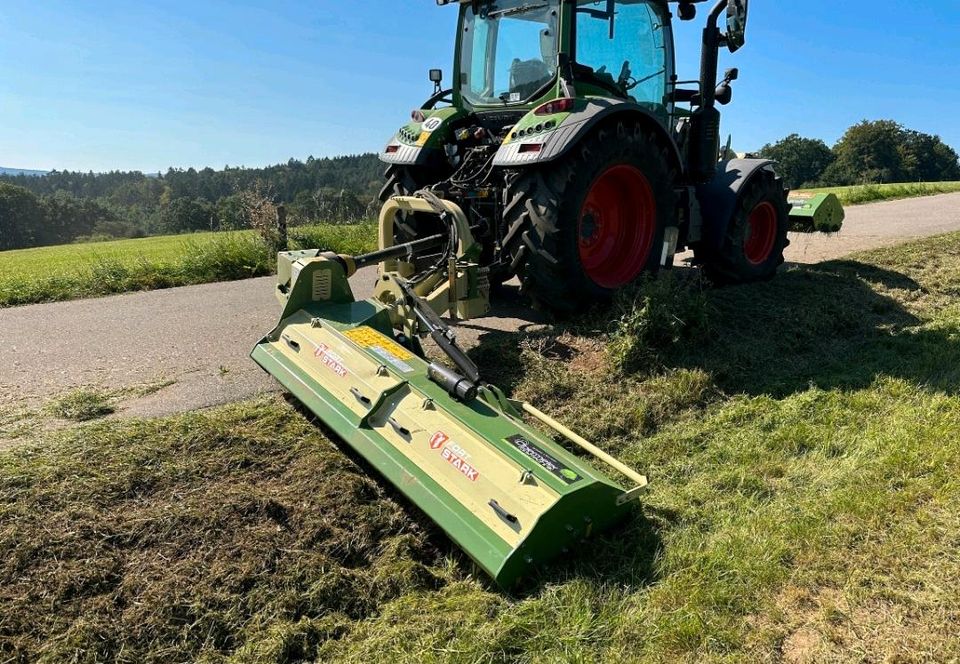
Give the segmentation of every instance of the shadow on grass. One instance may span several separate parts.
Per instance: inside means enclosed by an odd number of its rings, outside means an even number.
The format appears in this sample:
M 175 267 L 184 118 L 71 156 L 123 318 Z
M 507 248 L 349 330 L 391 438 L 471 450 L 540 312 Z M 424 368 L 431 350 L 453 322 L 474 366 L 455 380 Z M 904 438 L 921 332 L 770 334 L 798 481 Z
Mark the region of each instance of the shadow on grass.
M 876 286 L 900 292 L 900 299 L 913 300 L 925 294 L 918 283 L 901 273 L 849 260 L 840 260 L 792 269 L 768 283 L 707 291 L 708 336 L 702 343 L 678 344 L 663 354 L 666 366 L 703 369 L 711 374 L 716 384 L 727 393 L 765 394 L 781 398 L 813 386 L 823 389 L 858 389 L 870 386 L 878 375 L 897 377 L 938 391 L 955 392 L 960 386 L 960 345 L 948 330 L 934 329 L 891 295 L 875 290 Z
M 837 260 L 810 266 L 792 266 L 770 282 L 730 288 L 708 288 L 701 294 L 697 270 L 677 269 L 672 277 L 682 283 L 673 293 L 679 297 L 701 297 L 706 310 L 706 327 L 693 338 L 685 338 L 655 351 L 656 362 L 639 368 L 640 372 L 666 368 L 702 369 L 709 373 L 717 386 L 727 393 L 764 394 L 780 398 L 811 387 L 853 389 L 869 386 L 878 374 L 899 377 L 935 390 L 954 392 L 960 389 L 960 343 L 947 331 L 932 329 L 894 297 L 874 289 L 901 291 L 900 298 L 914 300 L 926 294 L 917 282 L 902 273 L 850 260 Z M 478 346 L 470 351 L 486 379 L 511 393 L 524 378 L 521 344 L 523 338 L 550 337 L 549 351 L 563 360 L 563 343 L 555 338 L 566 329 L 578 335 L 615 331 L 617 313 L 610 308 L 588 312 L 580 319 L 531 333 L 490 331 L 481 334 Z M 504 310 L 523 320 L 542 322 L 540 315 L 527 318 L 513 301 Z M 653 304 L 670 308 L 670 301 Z M 498 316 L 503 304 L 494 308 Z

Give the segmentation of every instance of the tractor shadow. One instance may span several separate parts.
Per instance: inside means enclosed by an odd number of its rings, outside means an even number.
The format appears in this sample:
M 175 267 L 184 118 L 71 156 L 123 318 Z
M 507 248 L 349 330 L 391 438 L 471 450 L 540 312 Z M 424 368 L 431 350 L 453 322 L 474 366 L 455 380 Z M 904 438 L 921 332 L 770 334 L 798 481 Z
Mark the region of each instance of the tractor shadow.
M 869 387 L 881 376 L 900 378 L 928 389 L 955 393 L 960 386 L 960 344 L 952 330 L 931 328 L 916 314 L 924 309 L 919 300 L 928 294 L 916 281 L 901 273 L 850 260 L 836 260 L 813 265 L 792 266 L 770 283 L 704 291 L 707 326 L 702 339 L 677 344 L 662 353 L 665 367 L 702 369 L 711 375 L 715 384 L 728 394 L 769 395 L 779 399 L 811 388 L 853 390 Z M 902 301 L 917 302 L 913 312 Z
M 676 369 L 699 369 L 708 372 L 717 386 L 728 394 L 767 395 L 779 398 L 814 387 L 825 389 L 857 389 L 870 386 L 879 375 L 901 378 L 929 389 L 953 393 L 960 389 L 960 342 L 952 330 L 931 329 L 901 301 L 916 301 L 928 294 L 918 283 L 905 274 L 850 260 L 835 260 L 813 265 L 789 265 L 771 282 L 724 288 L 704 287 L 698 269 L 681 267 L 661 278 L 677 281 L 670 301 L 653 299 L 652 306 L 690 312 L 692 307 L 702 307 L 705 324 L 664 347 L 654 349 L 653 361 L 635 370 L 639 373 Z M 596 336 L 614 329 L 617 310 L 596 308 L 574 320 L 549 323 L 549 318 L 537 312 L 521 313 L 522 300 L 516 299 L 494 306 L 494 312 L 507 311 L 524 322 L 511 331 L 492 329 L 482 322 L 476 345 L 469 351 L 485 379 L 512 393 L 524 378 L 523 347 L 546 349 L 552 359 L 565 359 L 564 334 Z

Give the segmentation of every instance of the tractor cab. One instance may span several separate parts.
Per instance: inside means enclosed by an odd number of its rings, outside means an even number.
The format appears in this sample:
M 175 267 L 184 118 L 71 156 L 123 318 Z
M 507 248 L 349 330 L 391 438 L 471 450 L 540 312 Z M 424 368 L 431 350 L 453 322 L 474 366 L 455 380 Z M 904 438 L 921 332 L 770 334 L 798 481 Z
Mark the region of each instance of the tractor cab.
M 668 89 L 674 70 L 674 58 L 670 16 L 666 3 L 654 0 L 578 0 L 574 2 L 559 0 L 490 0 L 486 2 L 464 3 L 461 8 L 458 54 L 454 86 L 455 104 L 477 110 L 531 107 L 560 97 L 585 96 L 610 97 L 641 104 L 656 115 L 666 126 L 671 112 Z

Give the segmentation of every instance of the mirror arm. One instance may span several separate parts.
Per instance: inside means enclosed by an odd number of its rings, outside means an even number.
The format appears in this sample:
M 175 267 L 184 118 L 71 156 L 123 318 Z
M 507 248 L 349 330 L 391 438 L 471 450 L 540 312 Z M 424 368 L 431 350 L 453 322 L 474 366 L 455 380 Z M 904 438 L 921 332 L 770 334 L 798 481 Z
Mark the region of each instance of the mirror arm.
M 727 8 L 728 0 L 719 0 L 710 13 L 703 34 L 701 65 L 701 107 L 706 108 L 713 108 L 715 104 L 715 92 L 717 85 L 719 54 L 723 36 L 718 26 L 719 17 Z

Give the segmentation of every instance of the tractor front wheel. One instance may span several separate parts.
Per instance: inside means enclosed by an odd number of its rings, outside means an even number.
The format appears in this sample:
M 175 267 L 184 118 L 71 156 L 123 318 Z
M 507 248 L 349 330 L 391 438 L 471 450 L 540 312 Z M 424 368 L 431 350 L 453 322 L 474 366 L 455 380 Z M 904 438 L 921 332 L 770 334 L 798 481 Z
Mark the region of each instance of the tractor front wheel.
M 523 282 L 523 289 L 539 307 L 565 314 L 610 297 L 616 290 L 633 282 L 640 274 L 656 272 L 660 265 L 665 228 L 674 222 L 676 201 L 673 184 L 676 176 L 668 150 L 642 127 L 621 122 L 596 130 L 561 160 L 523 171 L 510 184 L 504 215 L 507 231 L 504 243 Z
M 787 235 L 789 228 L 789 208 L 787 202 L 787 193 L 780 178 L 772 170 L 762 170 L 741 191 L 732 217 L 719 249 L 702 246 L 695 248 L 696 258 L 712 282 L 719 285 L 732 285 L 761 281 L 773 278 L 784 261 L 784 250 L 790 244 Z

